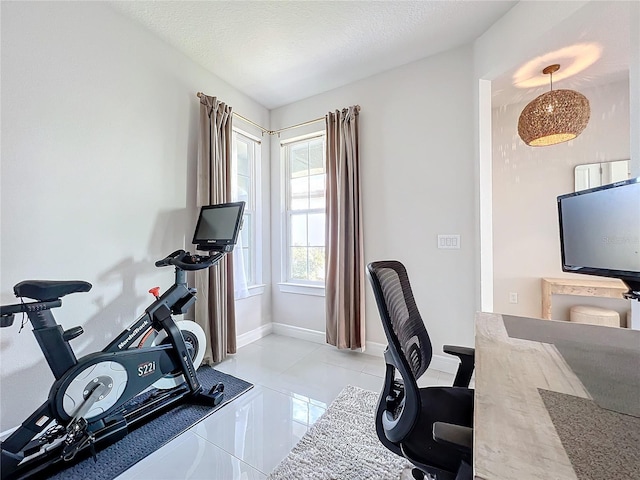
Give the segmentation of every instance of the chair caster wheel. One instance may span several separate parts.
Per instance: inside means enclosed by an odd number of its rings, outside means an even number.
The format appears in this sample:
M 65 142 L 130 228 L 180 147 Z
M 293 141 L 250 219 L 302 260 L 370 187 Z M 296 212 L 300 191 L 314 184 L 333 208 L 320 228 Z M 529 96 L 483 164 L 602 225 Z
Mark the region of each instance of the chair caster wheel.
M 413 468 L 412 471 L 412 475 L 415 480 L 424 480 L 425 478 L 425 473 L 417 468 Z

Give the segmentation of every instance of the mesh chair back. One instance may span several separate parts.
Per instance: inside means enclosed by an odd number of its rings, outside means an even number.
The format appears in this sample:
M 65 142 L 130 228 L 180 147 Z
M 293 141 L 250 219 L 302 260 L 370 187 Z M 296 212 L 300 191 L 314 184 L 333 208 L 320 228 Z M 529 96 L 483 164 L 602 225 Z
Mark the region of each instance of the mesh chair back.
M 390 348 L 398 349 L 407 362 L 415 381 L 426 371 L 431 361 L 432 355 L 432 345 L 414 299 L 407 272 L 403 264 L 398 261 L 381 261 L 370 263 L 367 267 L 387 338 Z

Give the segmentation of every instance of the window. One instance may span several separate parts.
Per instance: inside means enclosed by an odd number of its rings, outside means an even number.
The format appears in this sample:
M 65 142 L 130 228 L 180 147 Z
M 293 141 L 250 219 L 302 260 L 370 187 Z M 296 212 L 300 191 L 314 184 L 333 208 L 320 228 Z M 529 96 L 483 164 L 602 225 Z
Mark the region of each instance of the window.
M 260 281 L 258 256 L 259 256 L 257 235 L 258 229 L 257 198 L 260 158 L 260 140 L 234 128 L 232 141 L 233 163 L 233 197 L 235 201 L 242 201 L 246 202 L 243 218 L 243 225 L 240 235 L 240 243 L 235 247 L 242 247 L 243 267 L 247 286 L 257 285 Z
M 285 261 L 286 283 L 307 284 L 313 286 L 324 286 L 325 274 L 325 187 L 326 183 L 325 164 L 325 135 L 324 133 L 282 144 L 282 150 L 285 168 L 285 203 L 286 217 L 285 224 L 286 232 Z

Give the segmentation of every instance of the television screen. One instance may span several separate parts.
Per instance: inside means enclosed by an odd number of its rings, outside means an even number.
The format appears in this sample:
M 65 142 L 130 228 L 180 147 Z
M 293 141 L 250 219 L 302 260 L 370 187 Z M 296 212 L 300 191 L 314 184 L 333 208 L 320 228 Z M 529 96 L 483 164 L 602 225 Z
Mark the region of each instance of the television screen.
M 640 281 L 640 178 L 628 180 L 560 196 L 557 198 L 559 217 L 562 260 L 563 271 L 617 278 L 635 284 Z
M 231 250 L 237 241 L 237 237 L 241 227 L 241 222 L 245 204 L 244 202 L 230 203 L 202 206 L 195 230 L 192 243 L 211 249 L 218 249 Z

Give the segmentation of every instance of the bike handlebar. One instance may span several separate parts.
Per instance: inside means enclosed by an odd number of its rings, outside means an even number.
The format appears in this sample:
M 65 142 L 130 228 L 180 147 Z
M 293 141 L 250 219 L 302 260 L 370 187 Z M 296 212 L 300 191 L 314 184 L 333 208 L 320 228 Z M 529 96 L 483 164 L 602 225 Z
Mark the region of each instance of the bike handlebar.
M 197 255 L 191 255 L 190 253 L 183 250 L 177 250 L 166 257 L 154 263 L 158 267 L 173 265 L 183 270 L 192 271 L 208 268 L 218 262 L 225 254 L 224 252 L 218 252 L 212 255 L 205 256 Z

